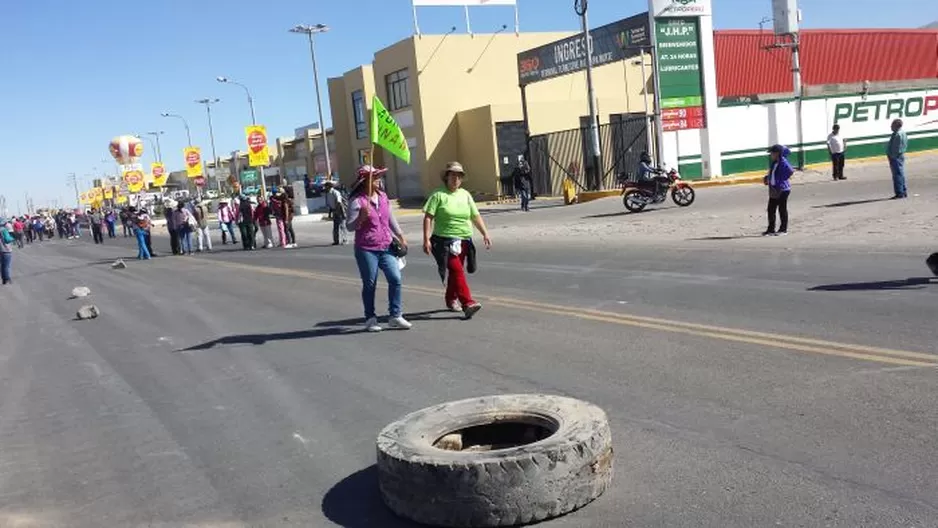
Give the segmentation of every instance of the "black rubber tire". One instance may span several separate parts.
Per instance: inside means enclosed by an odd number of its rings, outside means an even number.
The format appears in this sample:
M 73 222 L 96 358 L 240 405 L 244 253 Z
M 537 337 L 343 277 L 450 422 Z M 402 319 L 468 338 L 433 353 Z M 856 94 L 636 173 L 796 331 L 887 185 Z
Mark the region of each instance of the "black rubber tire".
M 674 203 L 681 207 L 686 207 L 692 205 L 695 200 L 695 190 L 690 185 L 684 185 L 673 189 L 672 188 L 671 196 Z M 687 196 L 679 199 L 679 192 Z
M 636 194 L 640 194 L 641 191 L 634 189 L 626 192 L 623 196 L 623 202 L 626 209 L 632 213 L 636 213 L 640 212 L 644 209 L 647 204 L 643 203 L 639 205 L 634 204 L 630 202 L 630 196 Z
M 417 411 L 387 426 L 377 438 L 377 463 L 380 492 L 385 504 L 398 515 L 423 524 L 448 527 L 490 527 L 526 524 L 560 516 L 582 507 L 599 497 L 611 483 L 613 475 L 613 454 L 610 429 L 605 412 L 593 404 L 569 398 L 545 395 L 500 395 L 456 401 Z M 434 447 L 433 443 L 448 433 L 465 428 L 525 416 L 542 423 L 546 420 L 558 426 L 553 434 L 539 441 L 521 446 L 484 452 L 450 451 Z

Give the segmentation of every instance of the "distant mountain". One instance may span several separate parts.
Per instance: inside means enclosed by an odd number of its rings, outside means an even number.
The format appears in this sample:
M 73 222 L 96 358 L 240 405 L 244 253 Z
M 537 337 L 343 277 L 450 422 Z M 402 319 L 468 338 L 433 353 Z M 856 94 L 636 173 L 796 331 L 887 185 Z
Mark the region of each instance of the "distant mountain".
M 922 29 L 938 29 L 938 21 L 936 21 L 924 26 L 923 25 Z

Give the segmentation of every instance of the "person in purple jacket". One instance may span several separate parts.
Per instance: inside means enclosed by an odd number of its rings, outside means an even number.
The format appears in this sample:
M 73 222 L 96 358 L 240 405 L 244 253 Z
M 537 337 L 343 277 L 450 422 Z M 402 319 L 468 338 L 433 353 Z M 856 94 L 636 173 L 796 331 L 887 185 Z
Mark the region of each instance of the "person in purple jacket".
M 762 236 L 787 236 L 788 220 L 788 211 L 787 204 L 791 189 L 790 179 L 794 171 L 787 158 L 790 153 L 790 149 L 783 145 L 777 144 L 768 149 L 772 163 L 769 171 L 764 180 L 764 184 L 768 187 L 769 197 L 767 210 L 768 216 L 768 227 Z M 780 221 L 778 232 L 776 231 L 776 211 Z
M 365 329 L 370 332 L 378 332 L 382 330 L 377 318 L 375 308 L 375 295 L 379 268 L 383 272 L 388 284 L 389 310 L 388 327 L 396 329 L 409 329 L 413 326 L 402 315 L 402 276 L 397 257 L 391 252 L 390 247 L 394 239 L 406 249 L 407 242 L 394 216 L 387 196 L 382 190 L 381 180 L 387 169 L 376 169 L 367 165 L 359 168 L 357 180 L 353 186 L 348 206 L 347 221 L 348 230 L 355 232 L 354 252 L 362 281 L 362 300 L 364 307 Z

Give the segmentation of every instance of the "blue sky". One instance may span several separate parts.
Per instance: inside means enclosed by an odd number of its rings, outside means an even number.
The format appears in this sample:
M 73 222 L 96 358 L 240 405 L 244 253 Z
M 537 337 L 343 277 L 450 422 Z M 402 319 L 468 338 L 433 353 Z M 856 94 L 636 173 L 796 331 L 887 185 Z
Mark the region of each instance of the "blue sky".
M 0 13 L 0 99 L 6 123 L 0 130 L 0 143 L 6 164 L 0 174 L 0 193 L 13 213 L 28 191 L 38 205 L 71 202 L 74 194 L 66 185 L 66 175 L 73 171 L 81 179 L 115 169 L 106 147 L 113 135 L 161 130 L 163 159 L 171 171 L 181 168 L 185 134 L 181 121 L 159 117 L 163 110 L 181 114 L 189 119 L 194 143 L 202 147 L 205 157 L 211 156 L 205 110 L 193 100 L 209 96 L 223 99 L 212 111 L 219 156 L 243 146 L 243 129 L 251 116 L 241 88 L 216 83 L 215 76 L 224 75 L 248 85 L 254 93 L 259 123 L 267 125 L 270 137 L 292 135 L 294 128 L 317 121 L 310 60 L 305 37 L 286 32 L 297 23 L 326 23 L 333 31 L 317 37 L 325 120 L 330 122 L 324 79 L 372 60 L 373 52 L 412 34 L 411 0 L 304 0 L 289 2 L 263 2 L 243 0 L 150 0 L 143 2 L 100 0 L 8 0 Z M 938 3 L 933 0 L 891 0 L 883 10 L 883 0 L 802 0 L 806 27 L 915 27 L 938 19 Z M 518 0 L 522 31 L 572 30 L 578 27 L 572 0 Z M 771 11 L 771 0 L 713 0 L 716 28 L 755 28 Z M 647 10 L 646 0 L 591 0 L 590 9 L 591 26 L 597 26 Z M 462 8 L 428 7 L 419 9 L 420 23 L 423 33 L 442 33 L 454 25 L 465 32 Z M 514 21 L 511 7 L 481 7 L 470 10 L 475 32 L 490 32 Z M 144 163 L 152 162 L 152 149 L 147 142 Z

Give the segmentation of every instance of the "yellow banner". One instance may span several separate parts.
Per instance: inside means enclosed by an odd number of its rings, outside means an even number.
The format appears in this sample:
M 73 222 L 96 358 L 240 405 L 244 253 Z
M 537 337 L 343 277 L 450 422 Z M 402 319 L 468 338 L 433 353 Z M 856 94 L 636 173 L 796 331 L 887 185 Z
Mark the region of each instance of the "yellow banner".
M 108 200 L 113 199 L 113 187 L 106 187 L 104 190 L 104 199 Z
M 133 193 L 141 191 L 145 187 L 144 175 L 141 170 L 129 170 L 124 172 L 123 177 L 124 182 L 126 183 L 129 191 Z
M 125 203 L 128 201 L 128 197 L 124 195 L 118 195 L 116 199 L 116 203 L 121 204 Z
M 254 167 L 267 166 L 270 162 L 270 155 L 266 127 L 262 125 L 252 125 L 245 128 L 248 148 L 249 166 Z
M 185 148 L 184 149 L 184 160 L 188 179 L 189 178 L 194 178 L 203 175 L 203 169 L 200 148 L 190 146 Z
M 89 203 L 88 197 L 88 193 L 86 192 L 82 192 L 84 193 L 80 193 L 79 200 L 80 204 L 85 204 Z
M 151 165 L 151 171 L 153 178 L 152 186 L 157 187 L 161 187 L 165 186 L 168 178 L 168 173 L 166 173 L 164 165 L 158 162 Z
M 104 199 L 104 192 L 103 188 L 99 187 L 95 187 L 92 191 L 92 201 L 94 202 L 98 202 Z

